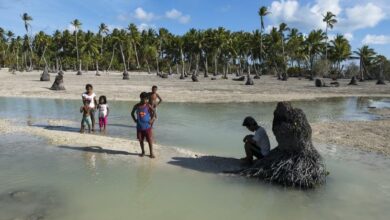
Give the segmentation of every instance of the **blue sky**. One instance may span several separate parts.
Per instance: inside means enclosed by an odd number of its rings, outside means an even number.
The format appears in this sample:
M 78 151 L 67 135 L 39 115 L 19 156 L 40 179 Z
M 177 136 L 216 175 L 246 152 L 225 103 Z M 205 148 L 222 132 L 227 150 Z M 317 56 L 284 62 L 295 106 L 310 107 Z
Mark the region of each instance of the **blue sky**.
M 240 30 L 251 31 L 259 27 L 258 8 L 264 5 L 273 13 L 266 18 L 267 29 L 282 22 L 286 23 L 291 27 L 298 27 L 304 34 L 315 28 L 324 28 L 321 17 L 326 11 L 330 10 L 337 15 L 339 22 L 329 35 L 333 36 L 337 33 L 342 33 L 349 38 L 354 49 L 368 43 L 380 53 L 390 57 L 390 0 L 260 0 L 0 0 L 0 27 L 10 30 L 18 34 L 24 34 L 24 28 L 20 16 L 25 11 L 33 17 L 32 28 L 34 33 L 41 30 L 50 33 L 57 29 L 70 29 L 70 21 L 76 18 L 82 21 L 84 30 L 91 30 L 96 31 L 99 24 L 103 22 L 112 27 L 125 27 L 132 22 L 143 28 L 150 27 L 154 28 L 165 27 L 174 33 L 181 34 L 193 27 L 202 29 L 221 26 L 234 31 Z

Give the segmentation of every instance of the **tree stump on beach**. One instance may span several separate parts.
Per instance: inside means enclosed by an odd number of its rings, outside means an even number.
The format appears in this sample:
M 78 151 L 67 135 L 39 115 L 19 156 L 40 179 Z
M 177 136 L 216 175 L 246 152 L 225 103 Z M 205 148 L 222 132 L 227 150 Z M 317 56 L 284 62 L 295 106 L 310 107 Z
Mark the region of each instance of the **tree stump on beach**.
M 61 70 L 56 77 L 54 82 L 51 88 L 49 89 L 54 90 L 65 90 L 63 78 L 63 73 Z
M 193 82 L 199 82 L 198 78 L 194 73 L 191 78 Z
M 254 85 L 254 81 L 253 80 L 248 73 L 246 84 L 245 82 L 245 85 Z
M 318 87 L 326 87 L 326 83 L 322 80 L 320 79 L 316 79 L 315 82 L 315 86 Z
M 46 66 L 45 68 L 42 74 L 41 73 L 40 81 L 50 81 L 50 73 L 49 75 L 48 70 Z
M 255 74 L 254 79 L 260 79 L 261 78 L 260 75 L 256 75 Z
M 386 84 L 383 78 L 381 78 L 377 80 L 376 85 L 386 85 Z
M 128 71 L 124 71 L 123 74 L 123 80 L 129 80 L 129 75 Z
M 81 70 L 78 70 L 76 74 L 76 75 L 81 76 L 82 74 Z
M 305 189 L 311 188 L 325 183 L 327 173 L 322 158 L 318 152 L 314 147 L 312 143 L 312 129 L 303 111 L 297 108 L 293 108 L 289 102 L 280 102 L 277 105 L 274 115 L 272 130 L 278 143 L 277 147 L 271 151 L 269 155 L 262 159 L 257 161 L 253 166 L 240 172 L 243 176 L 259 178 L 267 181 L 285 186 L 299 187 Z
M 217 78 L 215 77 L 211 77 L 211 80 L 217 80 Z
M 340 85 L 340 83 L 336 81 L 332 82 L 329 84 L 333 87 L 339 87 Z
M 350 83 L 347 85 L 358 85 L 357 82 L 356 76 L 353 76 L 351 79 Z

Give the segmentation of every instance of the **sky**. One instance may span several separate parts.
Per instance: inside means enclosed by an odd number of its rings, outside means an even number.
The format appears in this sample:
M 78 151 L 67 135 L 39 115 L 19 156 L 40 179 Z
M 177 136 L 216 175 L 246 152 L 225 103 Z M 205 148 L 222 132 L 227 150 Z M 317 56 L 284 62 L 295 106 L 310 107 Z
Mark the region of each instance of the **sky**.
M 57 29 L 72 29 L 70 22 L 77 18 L 82 22 L 82 30 L 88 30 L 97 31 L 99 23 L 103 22 L 111 28 L 125 28 L 131 23 L 135 23 L 140 29 L 165 27 L 175 34 L 182 34 L 191 28 L 201 29 L 214 28 L 221 26 L 234 31 L 252 31 L 259 28 L 259 18 L 257 13 L 260 6 L 266 6 L 271 13 L 265 20 L 265 25 L 268 30 L 284 21 L 290 27 L 298 28 L 302 33 L 307 34 L 313 29 L 326 28 L 321 18 L 328 10 L 337 15 L 338 22 L 329 33 L 330 39 L 339 33 L 350 40 L 353 50 L 366 44 L 371 46 L 379 53 L 390 57 L 390 0 L 0 0 L 0 27 L 18 34 L 24 34 L 24 26 L 20 16 L 26 12 L 34 18 L 31 24 L 33 33 L 43 30 L 48 33 L 52 33 Z

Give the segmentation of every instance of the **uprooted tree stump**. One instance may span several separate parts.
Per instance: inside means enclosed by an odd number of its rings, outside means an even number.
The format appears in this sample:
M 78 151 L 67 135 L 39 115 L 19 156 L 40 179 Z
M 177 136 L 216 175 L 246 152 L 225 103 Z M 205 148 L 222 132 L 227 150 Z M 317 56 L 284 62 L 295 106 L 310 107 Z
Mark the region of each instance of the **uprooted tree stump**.
M 63 78 L 63 73 L 61 70 L 56 77 L 54 82 L 51 88 L 49 89 L 54 90 L 65 90 Z
M 320 79 L 316 79 L 315 82 L 315 86 L 318 87 L 326 87 L 326 83 L 322 80 Z
M 386 84 L 383 78 L 381 78 L 377 80 L 376 85 L 386 85 Z
M 301 109 L 293 108 L 289 102 L 279 102 L 274 113 L 274 117 L 272 129 L 278 143 L 277 147 L 271 151 L 269 155 L 262 159 L 257 161 L 253 166 L 240 172 L 243 176 L 259 178 L 270 182 L 288 186 L 299 187 L 305 189 L 312 188 L 318 185 L 325 183 L 327 172 L 322 158 L 318 152 L 314 147 L 312 143 L 312 130 L 304 113 Z
M 356 76 L 353 76 L 351 79 L 350 83 L 347 85 L 358 85 L 357 82 Z
M 48 71 L 47 67 L 45 67 L 43 73 L 41 74 L 40 81 L 50 81 L 50 75 Z
M 254 81 L 253 80 L 248 73 L 246 84 L 245 82 L 245 85 L 254 85 Z
M 128 71 L 124 71 L 123 74 L 123 80 L 129 80 L 129 75 Z
M 194 73 L 191 78 L 193 82 L 199 82 L 198 78 Z

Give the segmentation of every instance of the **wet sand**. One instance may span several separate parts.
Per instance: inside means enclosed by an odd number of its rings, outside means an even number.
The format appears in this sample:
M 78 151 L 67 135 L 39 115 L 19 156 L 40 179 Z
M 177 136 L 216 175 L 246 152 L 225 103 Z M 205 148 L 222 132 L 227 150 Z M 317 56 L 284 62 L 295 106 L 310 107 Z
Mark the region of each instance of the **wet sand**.
M 80 99 L 80 95 L 84 90 L 85 84 L 89 83 L 93 84 L 97 95 L 106 95 L 109 100 L 121 100 L 138 101 L 139 95 L 142 91 L 149 91 L 152 85 L 160 86 L 159 92 L 165 102 L 185 102 L 208 103 L 251 102 L 266 102 L 281 101 L 304 100 L 320 98 L 343 97 L 359 96 L 366 97 L 390 97 L 390 85 L 377 86 L 374 81 L 369 81 L 361 83 L 357 86 L 348 86 L 349 80 L 339 80 L 341 86 L 337 88 L 316 88 L 313 81 L 305 79 L 300 80 L 296 78 L 291 78 L 287 81 L 280 81 L 272 76 L 264 76 L 259 80 L 255 80 L 255 86 L 245 86 L 243 82 L 237 82 L 230 79 L 234 76 L 230 75 L 228 80 L 221 79 L 219 75 L 216 80 L 211 80 L 212 75 L 209 78 L 199 77 L 200 82 L 196 83 L 192 82 L 190 77 L 184 80 L 180 80 L 178 75 L 173 75 L 166 79 L 144 73 L 130 72 L 130 80 L 123 80 L 120 72 L 112 72 L 108 74 L 104 73 L 99 77 L 95 76 L 93 72 L 85 73 L 81 76 L 76 76 L 75 72 L 65 72 L 64 83 L 67 91 L 53 91 L 49 90 L 54 80 L 56 74 L 51 74 L 51 82 L 39 82 L 41 72 L 36 71 L 32 72 L 18 72 L 14 75 L 4 69 L 0 70 L 0 96 L 9 97 L 29 97 L 63 99 Z

